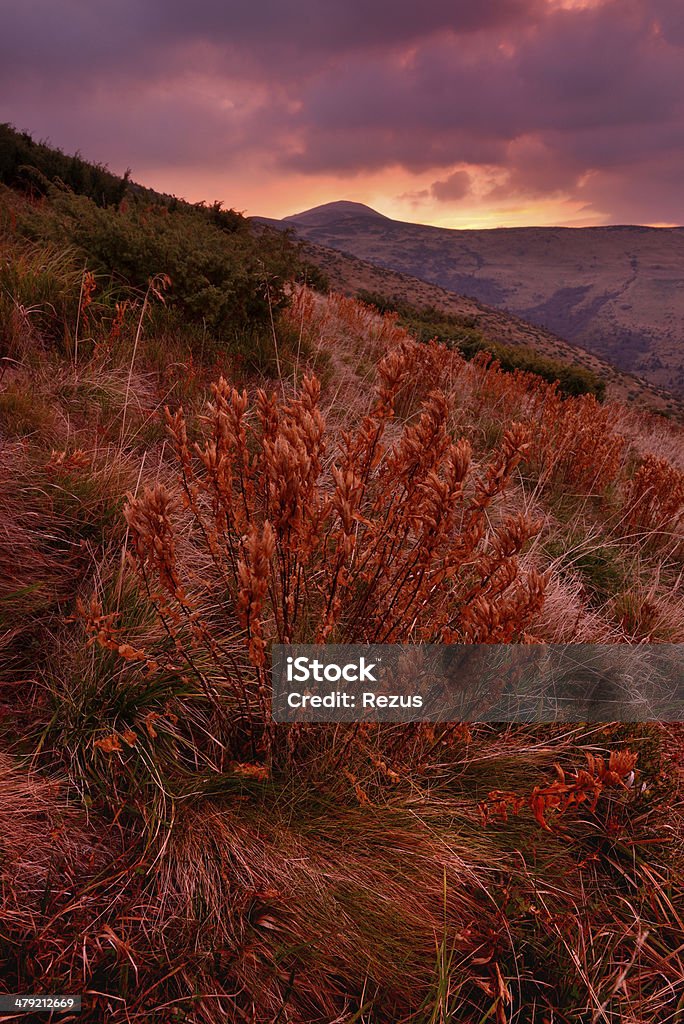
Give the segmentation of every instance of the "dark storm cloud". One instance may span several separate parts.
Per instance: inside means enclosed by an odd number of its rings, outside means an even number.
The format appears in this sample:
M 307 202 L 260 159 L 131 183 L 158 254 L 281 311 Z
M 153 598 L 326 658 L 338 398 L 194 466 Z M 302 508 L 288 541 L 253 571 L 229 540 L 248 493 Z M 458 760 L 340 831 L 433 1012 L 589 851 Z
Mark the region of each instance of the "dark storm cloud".
M 606 0 L 588 8 L 560 9 L 544 0 L 310 0 L 261 0 L 251 3 L 210 0 L 121 0 L 115 5 L 97 0 L 28 0 L 0 6 L 0 117 L 113 165 L 174 166 L 189 171 L 266 164 L 274 174 L 362 174 L 400 166 L 411 172 L 436 172 L 427 197 L 455 205 L 467 196 L 471 179 L 462 166 L 484 165 L 499 178 L 491 199 L 569 195 L 621 220 L 684 220 L 681 196 L 673 184 L 684 172 L 684 6 L 680 0 Z
M 459 170 L 452 173 L 449 177 L 442 181 L 438 181 L 434 182 L 431 188 L 431 193 L 433 197 L 440 201 L 445 202 L 461 199 L 469 193 L 471 186 L 471 176 L 465 171 Z
M 183 0 L 171 0 L 157 5 L 165 23 L 164 32 L 173 35 L 179 32 L 185 37 L 209 34 L 227 44 L 248 45 L 258 64 L 260 54 L 270 54 L 277 48 L 286 55 L 297 52 L 316 57 L 361 51 L 376 47 L 384 49 L 416 41 L 436 31 L 447 30 L 465 34 L 518 23 L 529 17 L 530 10 L 540 6 L 540 0 L 429 0 L 419 3 L 406 0 L 261 0 L 255 3 L 226 3 L 219 0 L 206 0 L 197 8 Z
M 340 131 L 352 146 L 354 132 L 377 131 L 376 144 L 369 148 L 365 138 L 357 148 L 360 165 L 372 166 L 398 159 L 410 166 L 428 167 L 450 155 L 453 162 L 498 162 L 502 147 L 528 133 L 582 133 L 624 126 L 634 148 L 640 145 L 635 130 L 681 118 L 684 89 L 683 53 L 648 35 L 651 29 L 638 10 L 628 17 L 629 0 L 594 10 L 546 17 L 539 30 L 520 33 L 509 51 L 498 48 L 489 37 L 464 47 L 458 36 L 427 41 L 407 67 L 399 66 L 388 57 L 384 62 L 355 61 L 335 76 L 310 82 L 302 113 L 305 130 L 315 134 L 297 157 L 298 165 L 323 170 L 339 160 Z
M 156 69 L 161 56 L 200 41 L 218 49 L 214 59 L 226 68 L 236 60 L 242 74 L 248 74 L 250 68 L 261 77 L 276 74 L 287 79 L 297 78 L 304 68 L 315 69 L 327 58 L 376 49 L 386 50 L 401 45 L 410 45 L 441 29 L 463 34 L 520 24 L 545 0 L 424 0 L 419 4 L 405 0 L 239 0 L 120 0 L 115 4 L 98 0 L 86 3 L 81 0 L 17 0 L 2 5 L 0 44 L 0 69 L 19 69 L 26 64 L 46 70 L 62 69 L 67 75 L 94 71 L 96 66 L 124 68 L 131 73 L 144 73 L 148 61 Z

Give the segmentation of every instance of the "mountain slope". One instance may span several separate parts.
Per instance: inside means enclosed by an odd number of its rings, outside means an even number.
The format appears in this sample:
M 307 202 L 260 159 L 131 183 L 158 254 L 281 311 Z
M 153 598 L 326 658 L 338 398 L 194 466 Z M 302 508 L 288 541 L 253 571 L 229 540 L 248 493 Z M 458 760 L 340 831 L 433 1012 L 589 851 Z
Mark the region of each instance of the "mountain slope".
M 337 201 L 321 205 L 290 217 L 288 221 L 296 225 L 301 223 L 310 229 L 318 227 L 325 229 L 332 218 L 338 223 L 347 223 L 354 224 L 359 222 L 372 223 L 392 223 L 391 219 L 364 204 L 348 201 Z
M 394 221 L 357 204 L 333 203 L 285 219 L 300 237 L 463 294 L 508 311 L 590 349 L 620 369 L 642 376 L 655 384 L 684 395 L 684 228 L 614 227 L 580 228 L 509 228 L 482 230 L 454 230 Z
M 441 312 L 466 318 L 473 323 L 487 341 L 509 345 L 524 345 L 548 358 L 588 369 L 606 381 L 608 395 L 618 400 L 679 417 L 684 416 L 684 402 L 666 390 L 616 368 L 596 354 L 580 346 L 572 344 L 543 328 L 534 325 L 506 311 L 499 310 L 473 299 L 403 273 L 379 266 L 346 253 L 311 242 L 304 242 L 302 256 L 325 273 L 333 289 L 346 295 L 357 295 L 360 291 L 377 292 L 391 300 L 400 299 L 420 308 L 433 307 Z

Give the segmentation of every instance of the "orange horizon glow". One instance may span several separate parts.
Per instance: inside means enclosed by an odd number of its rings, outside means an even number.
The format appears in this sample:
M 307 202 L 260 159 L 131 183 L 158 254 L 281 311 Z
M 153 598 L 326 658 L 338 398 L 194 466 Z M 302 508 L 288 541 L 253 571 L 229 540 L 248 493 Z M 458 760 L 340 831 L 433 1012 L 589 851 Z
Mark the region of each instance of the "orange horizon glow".
M 214 170 L 186 172 L 162 167 L 141 167 L 132 176 L 140 183 L 194 202 L 218 200 L 248 216 L 262 216 L 280 220 L 320 205 L 341 200 L 359 202 L 394 220 L 431 226 L 467 230 L 507 227 L 578 227 L 601 226 L 610 222 L 609 215 L 588 210 L 583 202 L 567 197 L 529 199 L 524 197 L 494 202 L 476 194 L 462 200 L 446 203 L 427 197 L 415 201 L 405 195 L 428 189 L 435 176 L 434 170 L 422 175 L 409 175 L 402 168 L 355 177 L 324 175 L 314 177 L 295 175 L 275 180 L 267 171 L 251 174 L 245 178 L 229 175 L 219 178 Z M 478 170 L 470 168 L 475 180 Z
M 335 3 L 314 18 L 306 4 L 270 5 L 267 20 L 251 5 L 237 16 L 212 0 L 205 19 L 188 17 L 182 5 L 167 5 L 161 35 L 148 16 L 134 16 L 135 34 L 107 4 L 101 7 L 111 21 L 106 60 L 102 61 L 102 25 L 92 11 L 65 47 L 53 47 L 53 17 L 36 22 L 30 7 L 18 5 L 4 49 L 3 79 L 15 88 L 0 90 L 0 120 L 121 173 L 130 163 L 134 181 L 195 202 L 219 201 L 248 215 L 282 219 L 312 207 L 341 200 L 360 202 L 395 220 L 447 229 L 485 229 L 515 227 L 582 227 L 629 223 L 671 228 L 684 223 L 681 189 L 684 76 L 684 37 L 680 0 L 497 0 L 459 5 L 425 4 L 425 20 L 412 4 L 395 3 L 391 20 L 382 7 Z

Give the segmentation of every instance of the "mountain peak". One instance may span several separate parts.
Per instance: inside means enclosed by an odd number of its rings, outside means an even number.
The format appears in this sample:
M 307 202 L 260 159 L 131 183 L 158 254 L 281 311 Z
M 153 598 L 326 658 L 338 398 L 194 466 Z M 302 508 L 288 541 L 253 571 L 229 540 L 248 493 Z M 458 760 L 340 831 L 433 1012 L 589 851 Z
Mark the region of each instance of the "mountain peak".
M 284 218 L 288 221 L 297 222 L 303 221 L 310 222 L 322 216 L 326 218 L 337 217 L 341 219 L 362 218 L 366 220 L 390 220 L 388 218 L 365 204 L 351 201 L 333 201 Z

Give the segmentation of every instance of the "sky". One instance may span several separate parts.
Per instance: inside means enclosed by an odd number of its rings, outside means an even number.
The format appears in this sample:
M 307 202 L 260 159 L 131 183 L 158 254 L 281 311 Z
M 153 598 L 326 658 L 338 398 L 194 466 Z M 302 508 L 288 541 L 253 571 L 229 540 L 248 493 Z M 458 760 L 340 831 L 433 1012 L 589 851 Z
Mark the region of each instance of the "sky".
M 121 173 L 129 166 L 136 181 L 194 201 L 217 199 L 248 214 L 281 217 L 340 198 L 364 203 L 393 218 L 450 227 L 684 223 L 684 0 L 116 0 L 0 0 L 0 120 Z

